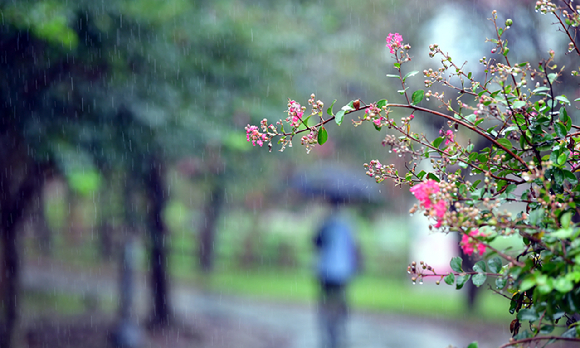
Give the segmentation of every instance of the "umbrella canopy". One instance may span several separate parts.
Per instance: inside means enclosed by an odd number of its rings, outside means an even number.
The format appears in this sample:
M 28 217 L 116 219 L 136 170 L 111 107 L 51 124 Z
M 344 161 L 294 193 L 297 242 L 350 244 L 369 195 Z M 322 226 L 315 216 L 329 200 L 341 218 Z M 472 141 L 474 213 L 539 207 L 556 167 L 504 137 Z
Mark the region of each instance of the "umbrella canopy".
M 303 170 L 299 171 L 291 178 L 290 187 L 300 192 L 305 195 L 318 196 L 335 202 L 346 203 L 379 203 L 383 201 L 383 197 L 379 192 L 380 186 L 371 178 L 366 175 L 363 170 L 354 170 L 341 165 L 333 164 L 319 164 L 314 167 L 310 167 Z

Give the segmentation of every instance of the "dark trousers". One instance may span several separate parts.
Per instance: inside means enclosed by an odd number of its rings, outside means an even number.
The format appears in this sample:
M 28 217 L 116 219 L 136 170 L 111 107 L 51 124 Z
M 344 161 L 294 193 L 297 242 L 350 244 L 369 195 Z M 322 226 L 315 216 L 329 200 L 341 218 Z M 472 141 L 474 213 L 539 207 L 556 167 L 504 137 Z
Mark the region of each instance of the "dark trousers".
M 321 348 L 346 348 L 346 323 L 348 315 L 348 310 L 346 298 L 346 284 L 339 284 L 320 281 L 320 287 L 319 316 L 320 320 L 321 340 Z

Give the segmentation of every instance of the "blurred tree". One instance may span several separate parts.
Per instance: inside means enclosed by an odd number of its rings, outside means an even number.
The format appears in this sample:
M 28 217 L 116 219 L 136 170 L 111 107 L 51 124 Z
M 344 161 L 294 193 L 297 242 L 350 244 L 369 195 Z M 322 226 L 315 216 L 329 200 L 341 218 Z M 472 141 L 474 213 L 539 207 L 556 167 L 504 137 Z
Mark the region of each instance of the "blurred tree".
M 270 115 L 281 118 L 287 96 L 304 99 L 313 91 L 330 86 L 346 98 L 363 97 L 372 100 L 384 93 L 382 56 L 368 47 L 381 47 L 389 22 L 379 20 L 384 13 L 378 1 L 355 5 L 348 1 L 274 1 L 224 0 L 195 2 L 186 0 L 113 0 L 108 2 L 51 0 L 13 2 L 0 0 L 3 21 L 0 28 L 1 65 L 0 104 L 2 111 L 0 140 L 3 150 L 0 155 L 2 198 L 0 205 L 1 228 L 6 284 L 16 283 L 18 272 L 15 226 L 22 210 L 42 186 L 40 172 L 57 169 L 77 191 L 87 187 L 74 184 L 77 173 L 92 173 L 106 181 L 123 173 L 148 200 L 147 219 L 130 223 L 141 223 L 149 229 L 152 302 L 152 323 L 163 325 L 169 322 L 168 279 L 166 267 L 166 229 L 160 216 L 169 194 L 164 182 L 165 168 L 181 158 L 194 156 L 200 159 L 202 180 L 208 191 L 204 223 L 198 234 L 201 269 L 211 270 L 217 222 L 226 197 L 225 190 L 237 184 L 242 176 L 245 188 L 265 191 L 275 186 L 279 180 L 265 182 L 263 178 L 287 175 L 274 165 L 261 166 L 261 156 L 243 154 L 249 147 L 240 131 L 248 122 Z M 11 285 L 4 287 L 3 345 L 9 346 L 17 306 L 15 289 Z M 350 153 L 335 151 L 336 158 L 359 158 L 368 141 L 380 141 L 380 137 L 352 138 L 348 127 L 343 127 L 341 134 Z M 369 34 L 380 42 L 367 46 L 365 39 Z M 401 2 L 395 2 L 389 9 L 402 12 Z M 372 19 L 378 26 L 369 27 L 364 23 Z M 296 94 L 297 87 L 305 90 Z
M 0 97 L 2 112 L 0 140 L 3 150 L 0 155 L 2 198 L 0 203 L 3 268 L 3 316 L 0 342 L 5 347 L 10 347 L 17 310 L 18 256 L 16 226 L 30 200 L 41 191 L 45 170 L 57 170 L 65 176 L 73 189 L 82 191 L 84 186 L 75 185 L 75 174 L 97 170 L 107 179 L 110 173 L 119 170 L 135 174 L 142 189 L 147 191 L 151 253 L 152 324 L 166 325 L 169 321 L 168 278 L 166 267 L 165 229 L 161 215 L 168 196 L 164 181 L 165 164 L 195 151 L 203 158 L 206 143 L 211 143 L 226 157 L 232 157 L 246 146 L 242 135 L 234 136 L 235 129 L 241 125 L 234 118 L 265 109 L 260 97 L 281 95 L 281 85 L 275 87 L 272 75 L 278 76 L 285 69 L 272 55 L 271 42 L 254 41 L 251 25 L 265 14 L 255 7 L 244 19 L 230 9 L 230 2 L 195 3 L 181 0 L 109 1 L 106 7 L 89 1 L 70 2 L 55 0 L 0 2 L 3 20 L 0 30 L 0 46 L 3 53 L 1 66 Z M 216 206 L 209 215 L 214 227 L 220 209 Z M 223 183 L 216 186 L 223 191 Z

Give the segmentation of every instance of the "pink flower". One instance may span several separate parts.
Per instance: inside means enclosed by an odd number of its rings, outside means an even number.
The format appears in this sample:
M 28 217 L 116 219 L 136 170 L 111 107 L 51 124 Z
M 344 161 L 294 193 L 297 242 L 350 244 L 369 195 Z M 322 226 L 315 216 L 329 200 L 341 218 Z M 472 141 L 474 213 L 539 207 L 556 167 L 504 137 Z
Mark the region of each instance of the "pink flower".
M 452 130 L 447 130 L 446 134 L 445 135 L 446 138 L 445 143 L 445 147 L 454 141 L 454 135 Z
M 395 49 L 400 48 L 403 40 L 402 36 L 398 33 L 392 34 L 394 33 L 389 33 L 389 34 L 386 39 L 387 45 L 385 46 L 389 48 L 391 54 L 395 53 Z
M 460 244 L 462 249 L 464 253 L 468 255 L 472 255 L 475 250 L 481 255 L 486 252 L 486 245 L 478 241 L 478 240 L 474 238 L 479 236 L 484 237 L 485 235 L 484 233 L 480 233 L 478 229 L 471 230 L 468 234 L 464 234 Z
M 434 203 L 433 209 L 435 213 L 435 215 L 438 219 L 442 219 L 443 218 L 445 213 L 447 210 L 447 204 L 445 200 L 439 200 L 435 205 Z
M 287 111 L 289 116 L 287 120 L 289 123 L 290 121 L 291 126 L 296 127 L 300 125 L 300 121 L 304 113 L 300 104 L 293 100 L 289 100 L 288 106 L 288 110 Z
M 432 200 L 433 198 L 432 196 L 440 191 L 439 184 L 434 180 L 430 179 L 426 181 L 414 186 L 410 190 L 420 202 L 421 206 L 425 209 L 432 209 L 430 215 L 436 219 L 436 223 L 433 227 L 438 228 L 442 226 L 443 220 L 445 214 L 448 209 L 448 204 L 446 200 L 440 199 L 434 204 Z
M 257 126 L 252 126 L 248 125 L 244 128 L 246 129 L 247 137 L 247 141 L 251 141 L 254 147 L 257 143 L 260 147 L 263 146 L 264 141 L 268 140 L 268 138 L 267 134 L 261 133 L 259 131 Z
M 376 118 L 378 119 L 373 120 L 373 122 L 377 127 L 381 126 L 381 122 L 383 121 L 384 117 L 380 116 L 382 117 Z
M 571 166 L 572 171 L 576 171 L 576 168 L 577 170 L 579 166 L 580 168 L 580 161 L 579 163 L 577 159 L 576 160 L 575 162 L 570 164 Z M 580 154 L 580 152 L 574 151 L 572 153 L 572 157 L 576 157 L 577 158 Z
M 414 119 L 414 115 L 412 113 L 409 117 L 409 119 L 412 119 L 410 120 Z
M 440 189 L 438 183 L 434 180 L 430 179 L 410 188 L 410 192 L 414 194 L 416 198 L 420 201 L 421 205 L 426 209 L 430 209 L 433 204 L 430 196 L 435 193 L 438 193 Z

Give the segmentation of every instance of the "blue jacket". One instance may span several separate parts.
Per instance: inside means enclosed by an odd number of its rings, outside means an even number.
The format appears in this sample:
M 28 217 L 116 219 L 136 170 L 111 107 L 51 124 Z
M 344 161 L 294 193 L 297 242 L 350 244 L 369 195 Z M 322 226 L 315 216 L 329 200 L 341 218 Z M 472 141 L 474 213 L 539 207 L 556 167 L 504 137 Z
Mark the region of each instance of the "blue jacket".
M 316 268 L 317 275 L 320 281 L 337 284 L 344 284 L 348 282 L 356 272 L 357 265 L 356 248 L 353 237 L 352 227 L 347 219 L 335 216 L 331 216 L 321 227 L 314 241 L 318 251 L 318 258 Z

